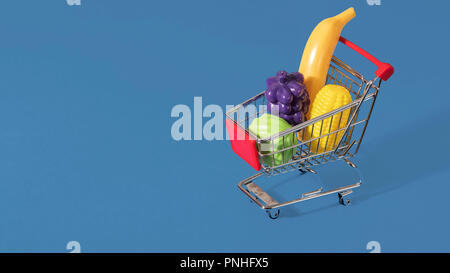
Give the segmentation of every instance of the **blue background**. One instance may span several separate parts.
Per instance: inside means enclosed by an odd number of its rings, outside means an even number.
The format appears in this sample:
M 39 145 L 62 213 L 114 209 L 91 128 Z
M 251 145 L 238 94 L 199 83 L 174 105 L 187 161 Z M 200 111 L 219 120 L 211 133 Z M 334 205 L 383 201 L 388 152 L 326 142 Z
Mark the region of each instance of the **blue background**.
M 83 251 L 208 252 L 254 251 L 261 252 L 368 252 L 365 245 L 371 240 L 379 241 L 383 252 L 450 251 L 449 184 L 450 97 L 445 81 L 448 77 L 448 3 L 444 1 L 382 1 L 382 6 L 370 6 L 364 1 L 243 1 L 168 1 L 82 0 L 82 6 L 68 6 L 65 0 L 41 1 L 11 1 L 2 2 L 0 20 L 0 251 L 66 252 L 67 241 L 79 241 Z M 282 69 L 294 72 L 298 67 L 302 50 L 313 27 L 322 19 L 336 14 L 350 6 L 355 6 L 357 17 L 342 31 L 344 36 L 396 67 L 396 73 L 382 88 L 365 140 L 355 161 L 365 179 L 363 187 L 356 190 L 350 207 L 339 206 L 335 195 L 286 208 L 277 221 L 271 220 L 236 188 L 236 183 L 255 172 L 233 153 L 228 141 L 173 141 L 170 131 L 175 118 L 170 117 L 172 106 L 179 104 L 193 105 L 193 96 L 203 96 L 203 104 L 237 104 L 264 89 L 265 78 Z M 287 188 L 304 183 L 297 193 L 316 189 L 318 183 L 335 180 L 347 183 L 354 174 L 341 167 L 329 167 L 321 177 L 290 175 L 271 178 L 266 186 L 281 198 L 289 198 Z M 349 50 L 339 48 L 335 54 L 370 77 L 375 69 L 371 64 Z M 343 172 L 342 177 L 327 170 Z

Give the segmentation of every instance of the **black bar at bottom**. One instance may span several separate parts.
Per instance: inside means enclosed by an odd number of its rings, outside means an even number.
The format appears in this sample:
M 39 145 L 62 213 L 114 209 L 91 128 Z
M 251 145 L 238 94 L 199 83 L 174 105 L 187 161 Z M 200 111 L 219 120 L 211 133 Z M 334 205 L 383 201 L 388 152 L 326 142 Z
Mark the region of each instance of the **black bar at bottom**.
M 0 254 L 0 260 L 4 266 L 9 263 L 14 264 L 16 269 L 24 265 L 31 265 L 37 269 L 41 264 L 45 267 L 56 265 L 67 267 L 92 270 L 92 265 L 98 266 L 103 270 L 110 268 L 116 269 L 123 268 L 128 269 L 139 265 L 140 272 L 301 272 L 311 268 L 324 269 L 329 267 L 342 270 L 375 268 L 386 269 L 386 263 L 400 265 L 403 269 L 407 266 L 415 266 L 422 263 L 426 265 L 436 265 L 443 261 L 445 265 L 450 258 L 450 254 L 439 253 L 435 254 L 372 254 L 368 253 L 354 254 L 311 254 L 289 253 L 162 253 L 120 254 L 116 253 L 108 254 L 85 253 L 77 254 Z M 82 263 L 86 261 L 86 266 Z M 119 272 L 129 272 L 128 270 Z M 31 264 L 28 260 L 32 260 Z

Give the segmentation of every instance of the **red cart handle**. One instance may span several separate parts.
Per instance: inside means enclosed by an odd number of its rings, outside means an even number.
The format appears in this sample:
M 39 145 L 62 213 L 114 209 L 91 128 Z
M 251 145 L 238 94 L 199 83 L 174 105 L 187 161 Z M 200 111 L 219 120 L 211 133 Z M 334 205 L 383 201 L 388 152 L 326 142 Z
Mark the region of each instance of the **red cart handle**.
M 378 69 L 375 73 L 378 77 L 385 81 L 386 81 L 393 75 L 394 71 L 394 70 L 393 66 L 387 63 L 384 63 L 380 61 L 370 54 L 358 46 L 341 36 L 339 40 L 340 42 L 354 50 L 369 60 L 373 63 L 378 67 Z

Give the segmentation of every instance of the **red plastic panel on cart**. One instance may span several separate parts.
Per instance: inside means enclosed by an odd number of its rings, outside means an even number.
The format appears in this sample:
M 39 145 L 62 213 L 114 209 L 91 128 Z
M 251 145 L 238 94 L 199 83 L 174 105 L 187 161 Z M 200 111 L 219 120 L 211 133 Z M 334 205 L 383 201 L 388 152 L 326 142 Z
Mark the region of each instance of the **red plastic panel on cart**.
M 228 133 L 233 151 L 243 159 L 257 171 L 261 170 L 261 165 L 260 165 L 257 151 L 256 140 L 253 138 L 246 132 L 239 127 L 232 121 L 226 119 L 225 121 Z

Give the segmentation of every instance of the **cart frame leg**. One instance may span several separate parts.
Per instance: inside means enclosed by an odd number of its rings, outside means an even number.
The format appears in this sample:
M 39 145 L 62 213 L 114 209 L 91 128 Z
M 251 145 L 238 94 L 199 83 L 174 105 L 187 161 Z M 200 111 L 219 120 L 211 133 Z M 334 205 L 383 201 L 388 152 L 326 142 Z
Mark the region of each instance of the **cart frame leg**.
M 326 191 L 321 188 L 313 191 L 301 194 L 301 197 L 290 201 L 282 202 L 278 202 L 253 182 L 265 173 L 260 172 L 239 182 L 238 187 L 247 197 L 261 208 L 267 212 L 268 216 L 272 219 L 278 218 L 280 214 L 280 208 L 313 199 L 333 194 L 337 194 L 339 199 L 339 203 L 346 206 L 350 204 L 350 200 L 346 197 L 352 193 L 354 188 L 359 188 L 362 184 L 362 180 L 356 183 Z M 317 174 L 317 172 L 309 168 L 300 168 L 299 170 L 302 175 L 309 172 L 312 173 Z M 344 160 L 351 168 L 356 168 L 356 165 L 346 158 Z

